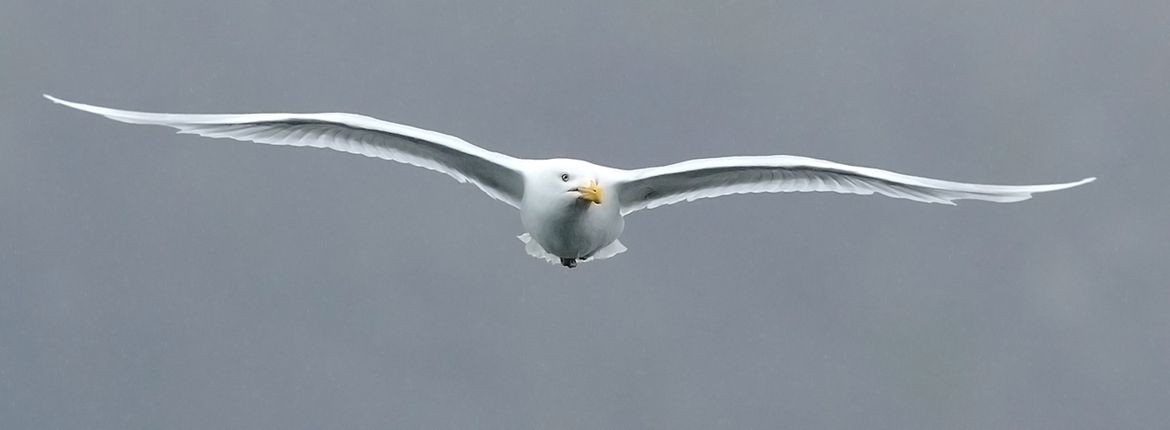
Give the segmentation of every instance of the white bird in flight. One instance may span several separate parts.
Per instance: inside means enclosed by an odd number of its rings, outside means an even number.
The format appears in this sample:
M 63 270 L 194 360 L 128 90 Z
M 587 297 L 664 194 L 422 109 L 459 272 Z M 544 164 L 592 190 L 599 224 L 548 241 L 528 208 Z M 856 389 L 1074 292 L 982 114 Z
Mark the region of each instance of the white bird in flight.
M 45 94 L 50 101 L 126 123 L 160 125 L 179 129 L 178 133 L 279 145 L 323 148 L 401 162 L 447 174 L 460 182 L 470 182 L 488 195 L 520 210 L 522 225 L 528 231 L 519 237 L 529 255 L 571 268 L 581 261 L 606 259 L 627 250 L 618 239 L 624 228 L 624 217 L 633 212 L 686 201 L 734 194 L 826 191 L 862 195 L 877 194 L 923 202 L 953 205 L 955 200 L 968 199 L 998 202 L 1014 202 L 1029 199 L 1033 193 L 1060 190 L 1094 181 L 1093 177 L 1062 184 L 1011 186 L 962 183 L 906 175 L 878 169 L 852 166 L 813 158 L 786 155 L 725 157 L 690 160 L 658 167 L 629 170 L 607 167 L 576 159 L 521 159 L 483 149 L 456 137 L 360 115 L 344 113 L 172 114 L 120 110 L 62 100 Z

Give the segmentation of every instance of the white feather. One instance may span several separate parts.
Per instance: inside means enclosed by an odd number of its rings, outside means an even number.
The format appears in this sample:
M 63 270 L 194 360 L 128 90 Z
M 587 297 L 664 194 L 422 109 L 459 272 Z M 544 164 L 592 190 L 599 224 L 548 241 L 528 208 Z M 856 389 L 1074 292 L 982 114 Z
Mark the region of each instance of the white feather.
M 624 215 L 640 210 L 686 201 L 733 194 L 826 191 L 865 195 L 878 194 L 924 202 L 950 204 L 962 199 L 1013 202 L 1030 198 L 1033 193 L 1059 190 L 1091 182 L 1095 177 L 1063 184 L 1014 186 L 973 184 L 938 180 L 796 156 L 729 157 L 691 160 L 665 166 L 633 170 L 614 169 L 579 160 L 562 159 L 540 160 L 520 159 L 489 151 L 452 136 L 354 114 L 340 113 L 297 114 L 279 113 L 211 115 L 150 113 L 114 109 L 66 101 L 46 95 L 53 102 L 125 123 L 162 125 L 178 129 L 181 133 L 278 145 L 324 148 L 401 162 L 445 173 L 458 181 L 472 183 L 492 197 L 520 209 L 522 222 L 530 233 L 519 236 L 529 255 L 555 263 L 565 258 L 606 259 L 627 250 L 618 239 L 624 227 Z M 582 207 L 574 193 L 587 184 L 608 188 L 608 197 Z

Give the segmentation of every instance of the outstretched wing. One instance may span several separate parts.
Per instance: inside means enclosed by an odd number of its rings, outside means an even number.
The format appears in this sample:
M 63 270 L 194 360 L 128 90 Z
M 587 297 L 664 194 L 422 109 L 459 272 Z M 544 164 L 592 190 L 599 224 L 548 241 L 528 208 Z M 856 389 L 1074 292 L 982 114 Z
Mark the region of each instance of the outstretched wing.
M 405 163 L 444 173 L 461 182 L 470 182 L 492 197 L 517 208 L 523 193 L 522 160 L 483 149 L 456 137 L 360 115 L 340 113 L 291 114 L 285 113 L 237 114 L 172 114 L 126 111 L 72 102 L 45 95 L 47 99 L 66 106 L 104 116 L 110 119 L 126 123 L 160 125 L 178 129 L 179 133 L 279 145 L 325 148 Z
M 1029 199 L 1032 193 L 1060 190 L 1091 182 L 1095 177 L 1062 184 L 1018 186 L 989 185 L 953 182 L 906 175 L 878 169 L 852 166 L 812 158 L 793 156 L 756 156 L 752 157 L 730 157 L 690 160 L 670 165 L 628 171 L 628 175 L 620 184 L 619 198 L 623 215 L 640 210 L 686 201 L 733 194 L 754 193 L 829 191 L 841 193 L 869 195 L 874 193 L 923 202 L 949 204 L 953 205 L 955 200 L 970 199 L 998 202 L 1013 202 Z

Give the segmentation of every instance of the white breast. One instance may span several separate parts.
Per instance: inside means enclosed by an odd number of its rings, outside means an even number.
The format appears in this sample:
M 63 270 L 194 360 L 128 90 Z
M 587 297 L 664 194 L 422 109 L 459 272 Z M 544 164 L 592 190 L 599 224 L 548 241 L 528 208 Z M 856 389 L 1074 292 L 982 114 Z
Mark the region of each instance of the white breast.
M 533 239 L 548 252 L 561 258 L 579 258 L 592 256 L 595 252 L 616 240 L 620 235 L 624 227 L 624 221 L 620 215 L 618 204 L 607 202 L 599 205 L 585 202 L 568 205 L 522 205 L 521 216 L 523 224 Z

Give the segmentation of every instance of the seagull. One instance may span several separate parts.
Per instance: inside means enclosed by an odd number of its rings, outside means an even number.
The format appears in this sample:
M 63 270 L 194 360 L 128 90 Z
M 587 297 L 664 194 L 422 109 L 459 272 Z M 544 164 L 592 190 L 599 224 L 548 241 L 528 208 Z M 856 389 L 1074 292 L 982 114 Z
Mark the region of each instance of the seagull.
M 1015 186 L 963 183 L 906 175 L 879 169 L 847 165 L 820 159 L 786 155 L 721 157 L 689 160 L 669 165 L 630 170 L 608 167 L 576 159 L 524 159 L 486 150 L 453 136 L 350 113 L 168 114 L 121 110 L 67 101 L 44 94 L 52 102 L 126 123 L 168 126 L 180 133 L 268 144 L 329 149 L 404 163 L 447 174 L 459 182 L 472 184 L 491 197 L 518 209 L 525 232 L 518 237 L 529 255 L 572 269 L 581 261 L 604 260 L 627 250 L 619 240 L 626 215 L 645 209 L 705 198 L 747 193 L 828 192 L 864 195 L 876 194 L 922 202 L 954 205 L 957 200 L 969 199 L 996 202 L 1015 202 L 1030 199 L 1033 193 L 1061 190 L 1095 181 L 1092 177 L 1069 183 Z

